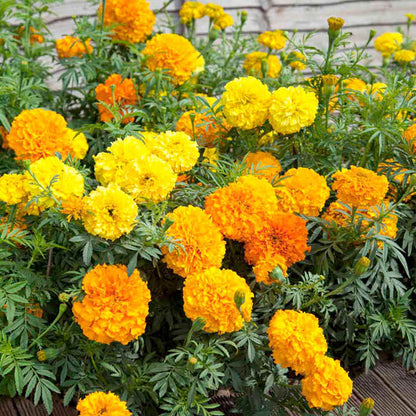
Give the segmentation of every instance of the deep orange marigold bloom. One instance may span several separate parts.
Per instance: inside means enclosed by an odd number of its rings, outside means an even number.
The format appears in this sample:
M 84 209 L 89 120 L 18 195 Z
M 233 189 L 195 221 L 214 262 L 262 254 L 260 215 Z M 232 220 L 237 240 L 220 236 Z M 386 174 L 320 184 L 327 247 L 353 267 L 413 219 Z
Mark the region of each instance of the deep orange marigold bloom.
M 130 416 L 131 412 L 127 409 L 126 402 L 120 400 L 118 396 L 111 392 L 107 393 L 98 391 L 95 392 L 90 394 L 85 397 L 86 398 L 80 400 L 77 405 L 77 409 L 80 413 L 80 416 Z
M 247 167 L 247 172 L 257 176 L 263 177 L 270 181 L 270 182 L 277 178 L 282 169 L 279 160 L 275 158 L 272 154 L 268 152 L 259 151 L 257 152 L 251 152 L 247 154 L 244 160 L 244 163 Z
M 325 178 L 317 173 L 312 169 L 302 167 L 289 169 L 277 184 L 275 190 L 278 202 L 278 210 L 284 212 L 295 212 L 309 216 L 318 216 L 330 194 L 330 190 L 326 182 Z
M 5 149 L 8 149 L 9 147 L 7 139 L 8 131 L 2 126 L 0 126 L 0 138 L 2 143 L 2 147 Z
M 183 246 L 183 249 L 179 247 L 171 253 L 165 245 L 162 249 L 164 256 L 164 262 L 177 274 L 185 278 L 191 274 L 198 273 L 210 267 L 220 267 L 225 254 L 225 242 L 218 228 L 212 221 L 210 217 L 200 208 L 192 206 L 185 207 L 181 205 L 166 217 L 174 222 L 165 233 Z
M 341 366 L 339 361 L 323 355 L 317 355 L 314 361 L 312 369 L 301 382 L 302 386 L 302 394 L 307 400 L 311 408 L 319 408 L 326 411 L 330 411 L 337 406 L 341 406 L 347 402 L 352 393 L 353 383 L 348 374 Z
M 386 175 L 380 175 L 370 170 L 352 165 L 349 170 L 344 168 L 332 175 L 334 182 L 332 186 L 333 190 L 337 191 L 337 196 L 340 201 L 358 208 L 368 208 L 380 204 L 385 197 L 388 190 L 388 181 Z
M 20 160 L 24 160 L 28 159 L 32 162 L 36 161 L 41 158 L 52 156 L 59 152 L 65 160 L 69 154 L 74 157 L 80 157 L 78 151 L 80 138 L 84 140 L 83 147 L 89 148 L 84 135 L 78 135 L 68 128 L 65 119 L 60 115 L 55 112 L 38 108 L 39 109 L 24 110 L 13 120 L 10 132 L 7 137 L 7 144 L 16 154 L 16 159 Z
M 111 74 L 106 80 L 104 84 L 99 84 L 95 89 L 96 99 L 108 105 L 112 106 L 119 105 L 119 115 L 125 115 L 122 121 L 124 124 L 134 121 L 134 117 L 128 117 L 128 110 L 125 106 L 134 106 L 138 101 L 138 97 L 132 79 L 127 78 L 123 80 L 121 75 L 117 74 Z M 112 120 L 114 117 L 113 113 L 102 104 L 98 104 L 98 108 L 100 116 L 100 120 L 106 122 Z
M 56 48 L 59 58 L 65 58 L 80 57 L 85 54 L 90 54 L 93 49 L 90 44 L 91 40 L 89 39 L 83 42 L 78 37 L 66 36 L 63 38 L 56 40 Z
M 72 219 L 76 220 L 80 220 L 85 214 L 85 209 L 83 199 L 82 197 L 71 196 L 67 199 L 61 203 L 61 212 L 66 216 L 69 223 Z
M 29 31 L 30 35 L 29 40 L 30 44 L 39 43 L 41 43 L 40 44 L 44 42 L 44 37 L 39 33 L 37 31 L 34 27 L 29 27 Z M 20 26 L 18 30 L 20 38 L 21 37 L 22 37 L 24 30 L 24 25 Z
M 412 152 L 415 152 L 416 150 L 416 123 L 415 123 L 411 125 L 404 131 L 403 135 L 403 139 L 405 139 L 411 148 Z
M 188 276 L 185 282 L 183 290 L 184 310 L 187 317 L 193 320 L 199 318 L 203 318 L 206 322 L 203 329 L 207 332 L 216 332 L 221 333 L 238 331 L 243 327 L 244 321 L 250 321 L 251 317 L 253 294 L 244 279 L 231 270 L 222 270 L 212 267 L 201 272 Z M 241 314 L 237 308 L 235 301 L 236 292 L 243 295 L 245 300 L 241 307 Z
M 206 198 L 205 205 L 205 210 L 219 227 L 225 237 L 239 241 L 244 241 L 254 234 L 259 233 L 263 228 L 268 219 L 276 212 L 277 206 L 277 202 L 272 185 L 267 180 L 251 175 L 241 176 L 236 182 L 234 182 L 223 188 L 218 189 Z
M 104 26 L 112 26 L 113 38 L 115 39 L 132 43 L 137 43 L 145 41 L 148 36 L 152 33 L 153 27 L 156 21 L 156 17 L 150 8 L 149 2 L 145 0 L 107 0 L 105 5 L 104 22 Z M 100 16 L 102 13 L 102 5 L 101 4 L 98 11 Z
M 145 66 L 152 71 L 159 69 L 166 70 L 168 74 L 172 77 L 173 82 L 180 85 L 191 78 L 191 76 L 200 72 L 204 69 L 204 58 L 185 37 L 175 34 L 158 34 L 146 43 L 143 54 L 146 58 Z
M 272 353 L 275 363 L 285 367 L 290 367 L 299 374 L 314 374 L 314 361 L 316 356 L 324 356 L 327 351 L 327 343 L 324 336 L 323 331 L 319 326 L 319 321 L 317 317 L 311 314 L 300 311 L 288 310 L 278 310 L 271 319 L 268 330 L 269 344 L 272 349 Z
M 141 336 L 145 331 L 147 317 L 149 310 L 148 305 L 151 299 L 151 295 L 146 283 L 142 279 L 138 270 L 134 270 L 132 274 L 128 277 L 126 265 L 108 265 L 104 264 L 96 266 L 85 275 L 82 285 L 85 295 L 83 299 L 74 303 L 72 308 L 76 321 L 80 326 L 85 336 L 91 340 L 106 344 L 116 341 L 125 345 Z
M 287 275 L 287 267 L 285 259 L 282 256 L 276 255 L 273 257 L 265 257 L 258 261 L 253 268 L 253 273 L 254 271 L 256 282 L 262 282 L 266 284 L 278 283 L 280 281 L 272 278 L 271 273 L 276 267 L 280 267 L 283 276 L 286 277 Z
M 263 224 L 263 230 L 246 238 L 245 245 L 245 259 L 249 264 L 254 265 L 259 261 L 265 258 L 273 259 L 279 256 L 283 257 L 288 268 L 298 261 L 304 260 L 305 254 L 309 249 L 307 245 L 308 232 L 305 220 L 292 213 L 288 213 L 274 212 Z

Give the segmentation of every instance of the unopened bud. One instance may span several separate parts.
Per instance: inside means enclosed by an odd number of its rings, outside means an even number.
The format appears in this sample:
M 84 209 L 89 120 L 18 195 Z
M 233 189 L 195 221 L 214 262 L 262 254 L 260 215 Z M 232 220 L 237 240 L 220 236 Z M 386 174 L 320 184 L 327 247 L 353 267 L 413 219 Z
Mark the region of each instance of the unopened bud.
M 276 266 L 270 273 L 270 277 L 274 280 L 281 281 L 279 282 L 284 282 L 285 280 L 285 276 L 281 267 L 280 266 Z
M 188 361 L 189 361 L 190 364 L 195 365 L 198 361 L 196 357 L 190 357 Z
M 267 58 L 265 58 L 261 60 L 261 68 L 262 74 L 264 78 L 266 77 L 269 69 L 269 63 Z
M 58 357 L 60 353 L 60 351 L 59 349 L 51 348 L 47 348 L 37 352 L 37 359 L 42 362 L 48 360 L 54 359 Z
M 367 398 L 363 400 L 360 407 L 359 416 L 369 416 L 371 413 L 374 407 L 374 400 L 371 398 Z
M 70 296 L 66 293 L 65 294 L 64 292 L 59 294 L 58 298 L 60 302 L 65 303 L 69 301 L 70 300 Z
M 241 306 L 244 304 L 245 300 L 245 293 L 241 290 L 237 290 L 235 293 L 234 297 L 234 301 L 239 311 L 241 310 Z
M 338 78 L 336 75 L 332 74 L 328 74 L 326 75 L 322 75 L 322 82 L 324 86 L 334 86 L 337 84 Z
M 345 22 L 344 19 L 343 19 L 339 17 L 331 17 L 327 19 L 327 20 L 329 27 L 329 29 L 335 32 L 339 31 L 344 25 Z
M 356 276 L 360 276 L 361 275 L 367 271 L 369 267 L 371 262 L 369 258 L 367 257 L 363 257 L 359 259 L 359 261 L 355 264 L 354 269 L 354 271 Z
M 218 39 L 220 35 L 220 31 L 216 28 L 214 27 L 210 30 L 209 35 L 209 40 L 212 42 Z
M 241 23 L 243 24 L 247 21 L 248 15 L 247 11 L 244 11 L 244 9 L 241 13 Z

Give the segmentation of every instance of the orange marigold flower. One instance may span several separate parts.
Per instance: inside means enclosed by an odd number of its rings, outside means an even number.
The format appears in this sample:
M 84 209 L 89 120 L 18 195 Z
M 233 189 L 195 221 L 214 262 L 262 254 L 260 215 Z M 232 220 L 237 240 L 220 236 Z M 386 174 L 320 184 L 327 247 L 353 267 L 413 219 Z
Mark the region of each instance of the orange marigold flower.
M 39 33 L 38 33 L 34 27 L 29 27 L 29 31 L 30 35 L 29 40 L 30 44 L 39 43 L 41 43 L 40 44 L 44 42 L 44 37 Z M 20 26 L 18 30 L 20 38 L 21 37 L 22 37 L 24 30 L 25 30 L 23 25 L 21 26 Z
M 315 357 L 319 356 L 323 357 L 327 351 L 327 343 L 324 336 L 323 331 L 319 326 L 319 321 L 317 317 L 311 314 L 300 311 L 288 310 L 278 310 L 271 319 L 268 330 L 269 344 L 272 349 L 272 353 L 275 363 L 285 367 L 290 367 L 299 374 L 314 374 L 314 361 Z
M 73 157 L 81 156 L 82 152 L 78 152 L 79 142 L 76 134 L 69 134 L 72 130 L 68 128 L 65 119 L 60 115 L 53 111 L 46 110 L 40 109 L 24 110 L 13 120 L 10 132 L 7 137 L 7 144 L 16 154 L 16 159 L 20 160 L 24 160 L 28 159 L 32 162 L 50 156 L 55 156 L 56 153 L 60 153 L 65 160 L 69 153 Z M 88 144 L 84 143 L 83 146 L 88 148 Z
M 126 265 L 108 265 L 104 264 L 96 266 L 85 275 L 82 284 L 85 295 L 83 299 L 74 303 L 72 308 L 76 321 L 80 326 L 85 336 L 91 340 L 106 344 L 116 341 L 125 345 L 141 336 L 145 332 L 146 318 L 149 312 L 148 305 L 151 299 L 151 295 L 146 283 L 142 279 L 138 270 L 134 270 L 132 274 L 128 275 Z
M 2 126 L 0 126 L 0 137 L 2 144 L 3 149 L 8 149 L 9 147 L 7 138 L 8 134 L 8 131 Z
M 205 319 L 205 324 L 203 329 L 207 332 L 215 332 L 222 333 L 238 331 L 243 327 L 244 321 L 250 321 L 252 308 L 252 299 L 254 296 L 249 287 L 244 279 L 231 270 L 222 270 L 212 267 L 199 273 L 191 275 L 186 278 L 183 290 L 184 308 L 186 316 L 194 321 L 198 318 Z M 245 300 L 241 307 L 241 314 L 237 307 L 235 300 L 236 293 L 243 295 Z
M 122 121 L 124 124 L 134 121 L 134 117 L 129 117 L 128 113 L 129 111 L 125 106 L 134 106 L 138 101 L 138 97 L 132 79 L 127 78 L 123 80 L 121 75 L 117 74 L 111 74 L 106 80 L 104 84 L 99 84 L 95 89 L 96 99 L 110 106 L 119 106 L 119 114 L 124 116 Z M 114 117 L 113 113 L 102 104 L 98 104 L 98 108 L 100 116 L 100 120 L 106 122 L 112 120 Z
M 43 309 L 41 308 L 39 303 L 35 302 L 31 302 L 27 304 L 25 308 L 27 312 L 28 313 L 39 318 L 42 318 L 43 314 Z
M 166 246 L 161 247 L 164 255 L 164 262 L 177 274 L 185 278 L 191 274 L 198 273 L 210 267 L 220 267 L 225 254 L 225 242 L 218 228 L 212 221 L 210 217 L 200 208 L 192 206 L 185 207 L 181 205 L 166 217 L 174 222 L 165 233 L 184 248 L 179 247 L 170 253 Z
M 318 216 L 330 194 L 330 190 L 328 186 L 325 178 L 317 173 L 312 169 L 300 167 L 302 168 L 293 168 L 289 170 L 282 176 L 275 189 L 278 203 L 278 210 L 284 212 L 295 212 L 309 216 Z
M 254 175 L 263 177 L 272 182 L 276 178 L 277 178 L 282 169 L 279 160 L 274 157 L 271 153 L 267 152 L 257 151 L 259 152 L 251 152 L 247 154 L 244 160 L 244 163 L 247 167 L 247 173 L 250 173 Z
M 105 5 L 104 22 L 104 26 L 112 27 L 113 37 L 115 39 L 132 43 L 137 43 L 145 41 L 148 36 L 152 33 L 153 27 L 156 21 L 156 17 L 150 8 L 149 2 L 145 0 L 107 0 Z M 102 5 L 101 3 L 98 13 L 102 16 Z
M 352 165 L 349 170 L 344 168 L 332 175 L 334 182 L 332 186 L 333 190 L 337 191 L 337 196 L 340 201 L 358 208 L 368 208 L 380 204 L 386 195 L 388 188 L 388 181 L 386 176 L 380 175 L 370 170 Z
M 80 220 L 85 214 L 84 202 L 82 197 L 71 196 L 61 203 L 61 210 L 62 214 L 66 215 L 69 223 L 72 219 L 76 220 Z
M 347 96 L 350 100 L 354 100 L 356 98 L 356 94 L 354 94 L 354 92 L 365 93 L 367 89 L 367 85 L 363 80 L 356 78 L 351 78 L 349 79 L 344 79 L 342 85 L 345 90 L 349 90 Z
M 82 41 L 77 37 L 67 36 L 63 37 L 65 38 L 57 39 L 56 42 L 56 48 L 59 58 L 65 58 L 80 57 L 86 54 L 90 54 L 93 50 L 93 49 L 90 43 L 92 41 L 89 39 Z
M 247 175 L 241 177 L 236 181 L 223 188 L 218 189 L 206 198 L 205 205 L 205 210 L 219 227 L 225 237 L 239 241 L 244 241 L 254 234 L 263 230 L 265 222 L 276 212 L 277 206 L 277 202 L 272 185 L 267 180 L 251 175 Z
M 182 36 L 175 34 L 158 34 L 146 43 L 143 54 L 146 58 L 145 66 L 152 71 L 159 69 L 166 70 L 168 74 L 172 77 L 173 82 L 180 85 L 191 78 L 192 75 L 201 72 L 204 68 L 204 59 L 198 50 L 196 50 L 189 40 Z
M 263 224 L 263 230 L 246 238 L 245 245 L 245 259 L 249 264 L 254 265 L 259 261 L 265 258 L 272 259 L 278 258 L 277 256 L 283 257 L 288 268 L 298 261 L 304 260 L 305 254 L 309 249 L 307 245 L 308 233 L 305 220 L 292 213 L 288 213 L 274 212 Z
M 276 267 L 280 268 L 284 277 L 287 276 L 287 267 L 285 259 L 282 256 L 276 255 L 273 257 L 266 257 L 259 260 L 253 268 L 253 272 L 255 273 L 255 277 L 257 282 L 262 282 L 265 284 L 270 284 L 280 282 L 271 276 L 271 274 Z
M 415 123 L 411 125 L 404 131 L 403 135 L 403 139 L 405 139 L 411 148 L 412 152 L 416 152 L 416 123 Z
M 83 399 L 79 401 L 77 405 L 77 409 L 80 413 L 80 416 L 130 416 L 131 412 L 127 408 L 126 402 L 120 400 L 118 396 L 111 392 L 108 393 L 97 391 L 88 395 Z
M 330 411 L 337 406 L 341 406 L 347 402 L 352 393 L 353 383 L 348 374 L 341 366 L 339 361 L 323 355 L 317 355 L 314 360 L 312 369 L 301 382 L 302 386 L 302 394 L 307 400 L 311 408 L 319 408 L 326 411 Z

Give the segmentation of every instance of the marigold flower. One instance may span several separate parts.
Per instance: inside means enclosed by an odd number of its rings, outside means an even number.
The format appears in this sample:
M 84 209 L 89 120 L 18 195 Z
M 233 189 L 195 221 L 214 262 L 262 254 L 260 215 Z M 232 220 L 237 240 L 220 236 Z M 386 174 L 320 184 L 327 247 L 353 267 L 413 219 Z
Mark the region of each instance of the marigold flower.
M 193 20 L 202 18 L 204 15 L 204 5 L 198 1 L 186 1 L 182 6 L 179 12 L 179 15 L 181 19 L 181 22 L 186 25 L 193 21 Z
M 125 345 L 141 336 L 145 332 L 146 318 L 149 312 L 148 305 L 151 299 L 151 295 L 146 283 L 142 279 L 138 270 L 134 270 L 132 274 L 128 277 L 126 265 L 108 265 L 104 264 L 96 266 L 85 275 L 82 284 L 85 295 L 83 299 L 74 303 L 72 308 L 76 321 L 80 326 L 85 336 L 91 340 L 106 344 L 117 341 Z
M 277 198 L 278 210 L 284 212 L 295 212 L 309 216 L 318 216 L 330 194 L 330 190 L 326 182 L 325 178 L 317 173 L 312 169 L 300 167 L 302 168 L 293 168 L 287 171 L 280 179 L 276 186 L 275 191 Z
M 145 0 L 107 0 L 105 5 L 104 22 L 104 26 L 112 26 L 113 37 L 118 40 L 125 41 L 132 43 L 137 43 L 145 41 L 148 36 L 152 33 L 153 27 L 156 21 L 156 17 L 150 8 L 150 4 Z M 102 3 L 98 12 L 102 15 Z
M 58 55 L 60 59 L 64 58 L 81 57 L 86 54 L 90 54 L 93 50 L 93 49 L 90 43 L 92 41 L 89 39 L 83 41 L 76 37 L 68 36 L 63 37 L 65 38 L 57 39 L 56 42 L 56 48 Z
M 85 211 L 83 199 L 79 197 L 74 196 L 70 196 L 69 198 L 62 202 L 61 207 L 61 213 L 67 216 L 67 220 L 69 223 L 72 219 L 79 220 L 85 215 Z
M 347 402 L 352 393 L 353 383 L 348 374 L 341 366 L 339 361 L 323 355 L 317 355 L 314 361 L 312 369 L 301 382 L 302 386 L 302 394 L 307 400 L 311 408 L 319 408 L 326 411 L 331 411 L 336 406 L 340 406 Z
M 234 22 L 232 16 L 227 13 L 224 13 L 218 17 L 214 19 L 213 24 L 214 24 L 214 28 L 218 30 L 224 30 L 228 27 L 232 26 Z
M 333 190 L 337 191 L 337 196 L 340 201 L 358 208 L 368 208 L 380 204 L 384 198 L 388 190 L 388 181 L 386 176 L 380 175 L 370 170 L 361 167 L 351 166 L 349 170 L 344 168 L 332 175 L 334 182 L 332 186 Z
M 244 163 L 247 167 L 247 172 L 255 175 L 264 177 L 271 182 L 273 179 L 277 178 L 282 169 L 279 160 L 274 157 L 271 153 L 259 151 L 254 153 L 252 152 L 248 153 L 244 159 Z
M 300 52 L 298 51 L 294 51 L 290 52 L 287 58 L 289 63 L 289 66 L 294 70 L 302 71 L 302 70 L 306 69 L 306 56 Z
M 76 135 L 73 130 L 68 129 L 65 119 L 56 112 L 40 109 L 24 110 L 13 120 L 10 132 L 7 137 L 7 144 L 16 154 L 16 159 L 21 160 L 29 159 L 32 162 L 44 157 L 53 156 L 59 152 L 65 160 L 69 154 L 74 157 L 82 155 L 81 147 L 85 151 L 85 146 L 88 147 L 85 143 L 80 146 L 82 138 Z
M 134 85 L 133 80 L 128 78 L 122 80 L 122 76 L 118 74 L 111 74 L 106 80 L 104 84 L 98 84 L 95 90 L 97 100 L 98 100 L 110 106 L 119 106 L 119 114 L 124 115 L 122 122 L 126 123 L 134 121 L 134 117 L 128 117 L 128 110 L 126 106 L 134 106 L 138 101 L 137 94 Z M 114 117 L 113 113 L 102 104 L 97 103 L 100 116 L 100 120 L 106 122 L 112 120 Z
M 281 30 L 276 30 L 274 31 L 266 31 L 258 36 L 257 41 L 262 45 L 270 49 L 279 50 L 284 48 L 286 43 L 286 38 Z
M 252 308 L 252 299 L 254 296 L 245 280 L 239 276 L 232 270 L 222 270 L 212 267 L 201 272 L 188 276 L 185 280 L 183 291 L 184 307 L 185 315 L 194 321 L 198 318 L 203 318 L 206 322 L 203 328 L 206 332 L 218 332 L 219 334 L 237 331 L 243 327 L 244 321 L 250 321 Z M 241 314 L 234 300 L 236 292 L 241 292 L 244 296 L 245 300 L 241 307 Z
M 146 43 L 143 54 L 146 58 L 145 64 L 148 69 L 152 71 L 159 69 L 166 70 L 171 77 L 174 83 L 180 85 L 191 78 L 192 75 L 201 72 L 204 68 L 204 59 L 200 53 L 194 47 L 191 42 L 182 36 L 174 34 L 158 34 Z
M 188 135 L 182 132 L 167 131 L 154 136 L 150 136 L 145 139 L 145 143 L 151 154 L 155 155 L 169 164 L 175 173 L 179 174 L 190 170 L 197 163 L 199 156 L 198 145 Z
M 27 201 L 28 195 L 28 183 L 25 175 L 21 174 L 5 174 L 0 177 L 0 200 L 8 205 L 13 205 L 20 204 L 25 201 Z
M 406 13 L 405 15 L 408 19 L 409 22 L 413 22 L 416 18 L 416 16 L 414 14 L 410 13 Z M 373 399 L 368 399 L 371 400 Z
M 411 148 L 411 151 L 414 152 L 416 151 L 416 123 L 415 123 L 411 125 L 404 131 L 403 135 L 403 139 L 408 143 Z
M 215 148 L 205 148 L 202 161 L 211 165 L 217 166 L 217 162 L 219 158 L 219 153 L 218 149 L 214 147 Z M 211 170 L 215 171 L 215 168 L 211 168 Z
M 110 240 L 115 240 L 123 235 L 131 232 L 135 225 L 138 212 L 138 208 L 131 196 L 125 193 L 116 185 L 111 183 L 106 187 L 99 186 L 96 190 L 92 191 L 84 200 L 85 215 L 82 218 L 85 229 L 91 234 Z
M 3 126 L 0 126 L 0 139 L 2 143 L 1 145 L 3 149 L 8 149 L 9 147 L 7 138 L 8 132 Z
M 190 274 L 199 273 L 210 267 L 215 267 L 220 268 L 225 254 L 225 242 L 218 228 L 207 214 L 202 209 L 192 206 L 186 207 L 182 206 L 177 208 L 166 217 L 174 222 L 166 232 L 167 236 L 171 237 L 184 247 L 170 252 L 166 246 L 162 247 L 162 251 L 164 255 L 164 262 L 177 274 L 187 279 Z
M 266 220 L 272 216 L 276 212 L 277 204 L 276 198 L 273 187 L 267 180 L 251 175 L 241 177 L 236 181 L 223 188 L 219 188 L 205 199 L 205 210 L 211 217 L 218 226 L 225 237 L 239 241 L 244 241 L 254 234 L 263 230 Z
M 318 100 L 313 92 L 308 92 L 300 86 L 296 87 L 291 87 L 286 88 L 282 87 L 272 93 L 271 99 L 271 103 L 269 111 L 269 119 L 272 126 L 275 131 L 282 134 L 290 134 L 298 132 L 303 128 L 309 126 L 314 122 L 318 107 Z
M 375 100 L 380 101 L 383 99 L 387 86 L 385 83 L 379 82 L 378 82 L 371 84 L 367 84 L 366 89 L 368 94 L 372 96 Z
M 307 244 L 308 232 L 305 220 L 294 214 L 288 213 L 274 212 L 263 224 L 263 230 L 246 238 L 244 247 L 245 249 L 245 258 L 248 264 L 254 265 L 264 258 L 273 259 L 279 259 L 279 256 L 283 258 L 287 267 L 289 267 L 299 261 L 304 260 L 306 252 L 310 250 Z
M 330 30 L 334 31 L 338 31 L 339 30 L 343 27 L 345 22 L 343 18 L 337 17 L 331 17 L 327 19 L 328 25 Z
M 402 49 L 395 52 L 393 56 L 394 61 L 395 61 L 401 64 L 406 64 L 414 60 L 416 56 L 415 52 L 410 50 L 406 50 Z
M 97 391 L 88 395 L 83 399 L 79 401 L 77 405 L 77 409 L 80 413 L 80 416 L 130 416 L 131 412 L 127 409 L 126 402 L 120 400 L 118 396 L 111 392 L 107 393 Z
M 283 276 L 287 276 L 287 267 L 285 259 L 282 256 L 276 255 L 273 257 L 265 257 L 258 261 L 253 268 L 253 272 L 255 273 L 255 278 L 257 282 L 262 282 L 265 284 L 270 284 L 275 283 L 280 281 L 273 278 L 271 274 L 276 267 L 280 267 L 282 272 Z
M 274 55 L 268 55 L 264 52 L 253 52 L 246 55 L 245 60 L 243 66 L 248 75 L 252 75 L 256 77 L 263 78 L 263 68 L 265 64 L 267 69 L 266 76 L 268 77 L 275 78 L 279 76 L 282 66 L 280 61 L 278 57 Z
M 34 27 L 29 27 L 29 34 L 30 32 L 29 40 L 30 44 L 40 43 L 41 45 L 44 41 L 44 37 L 39 33 L 37 31 Z M 18 33 L 20 38 L 24 34 L 25 28 L 23 25 L 18 28 Z M 1 45 L 1 40 L 0 43 Z
M 389 32 L 383 34 L 375 39 L 375 49 L 381 53 L 383 57 L 387 58 L 391 56 L 393 52 L 397 51 L 400 47 L 403 42 L 403 34 L 396 32 Z
M 267 119 L 270 103 L 270 99 L 271 95 L 267 86 L 254 77 L 249 76 L 234 79 L 226 84 L 224 93 L 221 98 L 220 105 L 223 105 L 223 111 L 227 121 L 233 126 L 246 130 L 261 126 Z
M 220 17 L 225 13 L 223 7 L 212 3 L 207 3 L 204 7 L 203 12 L 204 16 L 208 16 L 211 19 L 216 19 Z
M 290 367 L 299 374 L 314 374 L 314 362 L 316 357 L 324 357 L 327 351 L 327 344 L 322 330 L 319 326 L 319 321 L 317 317 L 311 314 L 300 311 L 288 310 L 278 310 L 271 319 L 268 330 L 269 344 L 272 349 L 272 355 L 276 364 L 286 367 Z

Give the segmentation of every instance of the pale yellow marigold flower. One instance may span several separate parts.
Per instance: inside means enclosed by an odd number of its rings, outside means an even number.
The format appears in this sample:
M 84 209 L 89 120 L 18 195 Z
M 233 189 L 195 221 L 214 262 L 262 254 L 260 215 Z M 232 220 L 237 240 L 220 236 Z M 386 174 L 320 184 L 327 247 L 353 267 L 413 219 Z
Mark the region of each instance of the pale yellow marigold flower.
M 193 21 L 193 20 L 202 18 L 204 15 L 204 5 L 201 3 L 197 1 L 186 1 L 182 6 L 179 12 L 179 15 L 183 24 L 188 24 Z
M 375 49 L 381 53 L 383 57 L 387 58 L 391 56 L 392 53 L 398 50 L 403 42 L 403 34 L 396 32 L 387 32 L 380 36 L 375 39 Z
M 393 56 L 394 60 L 395 61 L 401 64 L 406 64 L 414 60 L 416 55 L 414 51 L 402 49 L 395 52 Z

